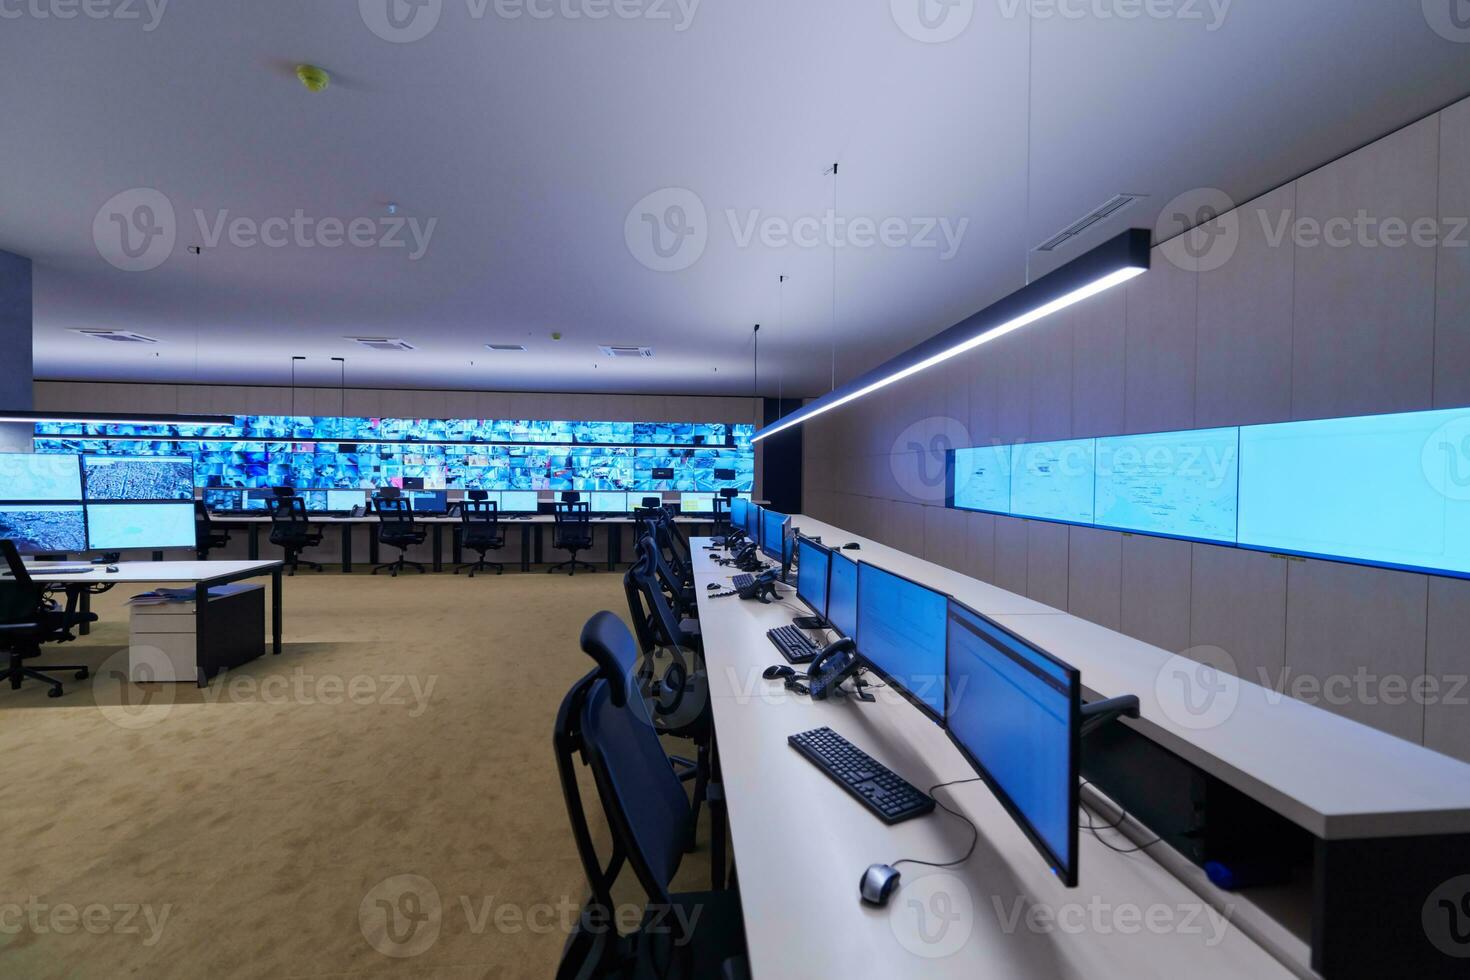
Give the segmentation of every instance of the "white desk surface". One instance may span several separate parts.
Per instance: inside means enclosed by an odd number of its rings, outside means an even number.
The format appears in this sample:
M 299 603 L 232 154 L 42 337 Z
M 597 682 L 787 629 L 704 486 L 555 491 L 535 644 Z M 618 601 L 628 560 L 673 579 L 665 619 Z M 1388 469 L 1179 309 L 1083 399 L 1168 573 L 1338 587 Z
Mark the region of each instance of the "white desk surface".
M 239 561 L 126 561 L 115 563 L 118 572 L 106 572 L 106 565 L 97 565 L 89 572 L 65 574 L 47 574 L 46 569 L 49 564 L 55 567 L 77 567 L 80 562 L 26 563 L 29 572 L 36 581 L 61 584 L 164 583 L 196 583 L 223 577 L 250 574 L 265 575 L 284 564 L 279 560 Z
M 1080 887 L 1067 890 L 982 782 L 938 790 L 934 794 L 975 821 L 981 832 L 975 852 L 966 864 L 947 870 L 902 864 L 900 888 L 884 909 L 865 907 L 858 898 L 858 879 L 869 864 L 910 857 L 943 862 L 962 857 L 971 835 L 967 825 L 942 811 L 889 828 L 785 743 L 789 735 L 826 724 L 921 788 L 975 775 L 942 731 L 891 690 L 876 689 L 876 703 L 814 702 L 760 676 L 763 669 L 780 658 L 763 634 L 768 627 L 789 623 L 797 600 L 769 605 L 708 596 L 707 583 L 726 582 L 734 570 L 714 565 L 699 538 L 695 561 L 701 627 L 754 980 L 825 977 L 1106 978 L 1286 978 L 1290 972 L 1146 854 L 1114 853 L 1084 831 L 1080 839 Z M 1132 847 L 1127 840 L 1108 833 L 1113 846 Z
M 1189 704 L 1183 682 L 1172 674 L 1181 663 L 1168 651 L 1036 602 L 1042 615 L 1006 606 L 993 586 L 798 514 L 792 524 L 829 542 L 858 540 L 863 548 L 843 553 L 876 564 L 948 593 L 1079 669 L 1087 691 L 1102 699 L 1131 693 L 1140 697 L 1141 721 L 1127 721 L 1167 748 L 1260 801 L 1317 836 L 1330 839 L 1470 833 L 1470 765 L 1245 680 L 1228 679 L 1223 697 L 1235 697 L 1235 706 L 1210 728 L 1200 726 L 1217 718 Z
M 378 523 L 379 519 L 374 513 L 355 517 L 314 514 L 308 516 L 309 523 L 343 524 Z M 243 523 L 269 524 L 271 519 L 268 515 L 248 513 L 241 514 L 225 513 L 212 513 L 211 518 L 215 521 L 228 524 Z M 553 523 L 555 519 L 552 514 L 538 514 L 519 517 L 503 513 L 499 518 L 500 523 L 509 525 L 525 523 Z M 458 525 L 462 522 L 460 516 L 430 515 L 414 515 L 417 523 Z M 589 519 L 594 523 L 609 523 L 632 524 L 635 520 L 633 515 L 600 516 L 594 515 Z M 715 519 L 711 516 L 682 515 L 675 517 L 675 522 L 682 524 L 712 524 Z

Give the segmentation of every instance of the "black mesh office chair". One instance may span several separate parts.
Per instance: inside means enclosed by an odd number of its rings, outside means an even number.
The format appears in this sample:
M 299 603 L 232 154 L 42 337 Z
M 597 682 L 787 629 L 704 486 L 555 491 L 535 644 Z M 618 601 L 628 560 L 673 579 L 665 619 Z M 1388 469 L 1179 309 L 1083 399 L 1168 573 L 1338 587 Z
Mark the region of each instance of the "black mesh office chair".
M 8 579 L 0 579 L 0 646 L 8 655 L 8 664 L 0 678 L 0 682 L 8 680 L 12 689 L 19 689 L 25 677 L 50 685 L 47 696 L 55 698 L 63 695 L 63 682 L 37 670 L 25 667 L 22 661 L 40 656 L 42 644 L 68 642 L 75 638 L 71 630 L 85 622 L 96 622 L 96 614 L 77 612 L 78 592 L 69 589 L 65 607 L 61 608 L 48 596 L 44 587 L 32 580 L 14 542 L 0 538 L 0 553 L 9 572 Z M 81 665 L 51 665 L 47 669 L 57 671 L 71 671 L 77 680 L 89 677 L 89 668 Z
M 731 524 L 731 512 L 732 500 L 739 494 L 735 488 L 722 488 L 714 500 L 713 516 L 714 530 L 714 537 L 722 539 L 728 534 Z
M 210 513 L 204 501 L 197 499 L 194 503 L 196 539 L 196 558 L 201 561 L 208 560 L 211 550 L 225 547 L 230 542 L 230 533 L 226 530 L 215 526 Z
M 475 573 L 493 567 L 498 575 L 503 573 L 504 564 L 486 560 L 487 551 L 502 549 L 505 544 L 505 534 L 498 521 L 498 503 L 483 499 L 461 501 L 460 506 L 461 527 L 461 547 L 479 552 L 479 559 L 472 563 L 461 564 L 455 568 L 454 575 L 468 567 L 470 579 L 474 577 Z
M 413 567 L 421 573 L 427 572 L 423 564 L 406 560 L 407 548 L 424 543 L 427 533 L 416 521 L 409 500 L 381 495 L 374 500 L 374 507 L 379 517 L 378 538 L 379 544 L 399 549 L 399 554 L 396 560 L 375 566 L 372 575 L 386 568 L 394 578 L 407 567 Z
M 571 559 L 549 567 L 546 572 L 551 573 L 566 568 L 572 576 L 579 565 L 593 573 L 597 569 L 591 564 L 577 560 L 577 553 L 592 548 L 593 538 L 589 505 L 585 502 L 563 502 L 555 503 L 553 538 L 552 544 L 554 548 L 571 552 Z
M 294 576 L 297 566 L 303 564 L 319 573 L 324 570 L 320 563 L 300 558 L 301 552 L 306 548 L 320 545 L 324 533 L 310 523 L 304 500 L 298 496 L 282 496 L 278 487 L 275 496 L 267 499 L 271 521 L 270 542 L 284 549 L 288 574 Z
M 639 560 L 644 562 L 651 575 L 655 578 L 675 612 L 682 619 L 698 621 L 698 607 L 693 579 L 680 576 L 667 560 L 665 552 L 657 543 L 655 534 L 646 535 L 637 542 L 636 549 Z
M 691 806 L 664 752 L 646 706 L 633 681 L 638 650 L 626 627 L 611 611 L 597 613 L 583 628 L 580 645 L 597 666 L 568 691 L 557 714 L 554 746 L 567 812 L 591 893 L 564 950 L 557 980 L 597 977 L 662 978 L 666 980 L 702 980 L 732 975 L 725 970 L 746 955 L 739 895 L 733 888 L 699 893 L 670 893 L 670 884 L 681 862 Z M 625 936 L 604 926 L 613 907 L 612 888 L 625 864 L 632 868 L 647 897 L 648 913 L 639 929 Z M 599 857 L 577 777 L 576 761 L 580 756 L 592 771 L 597 796 L 611 833 L 612 851 L 605 866 Z M 687 926 L 653 928 L 656 914 Z

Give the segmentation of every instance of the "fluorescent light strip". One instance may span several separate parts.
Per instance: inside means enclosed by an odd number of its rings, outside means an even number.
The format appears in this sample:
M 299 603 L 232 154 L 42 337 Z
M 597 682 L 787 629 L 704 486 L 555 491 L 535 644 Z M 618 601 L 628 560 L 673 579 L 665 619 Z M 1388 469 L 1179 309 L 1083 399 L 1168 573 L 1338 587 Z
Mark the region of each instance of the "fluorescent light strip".
M 785 421 L 779 421 L 754 436 L 752 441 L 756 442 L 804 422 L 972 349 L 980 346 L 1129 280 L 1146 271 L 1144 267 L 1128 266 L 1117 270 L 1089 284 L 921 361 L 897 371 L 829 403 L 815 407 L 807 414 L 795 413 Z

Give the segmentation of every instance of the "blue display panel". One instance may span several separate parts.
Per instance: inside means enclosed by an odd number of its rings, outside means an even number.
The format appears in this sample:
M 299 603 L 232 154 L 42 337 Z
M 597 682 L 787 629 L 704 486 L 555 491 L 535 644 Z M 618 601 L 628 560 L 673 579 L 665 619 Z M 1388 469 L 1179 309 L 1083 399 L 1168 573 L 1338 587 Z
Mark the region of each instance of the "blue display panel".
M 447 493 L 443 491 L 417 490 L 419 491 L 403 491 L 401 495 L 403 499 L 409 500 L 412 511 L 416 513 L 429 515 L 446 513 L 448 508 Z
M 857 639 L 857 607 L 858 563 L 835 551 L 831 555 L 827 619 L 842 636 Z
M 501 504 L 500 511 L 506 513 L 536 513 L 538 509 L 538 494 L 533 491 L 508 491 L 500 493 Z
M 748 522 L 748 510 L 751 505 L 747 497 L 736 497 L 730 501 L 730 522 L 732 527 L 745 529 Z
M 400 419 L 240 416 L 232 426 L 47 423 L 37 425 L 37 452 L 130 456 L 188 456 L 193 462 L 193 485 L 210 488 L 263 488 L 282 484 L 304 489 L 404 487 L 404 480 L 423 480 L 423 489 L 475 489 L 715 492 L 726 487 L 749 492 L 753 485 L 752 426 L 709 423 L 559 422 L 496 420 Z
M 0 505 L 0 538 L 12 540 L 21 554 L 80 552 L 87 550 L 86 529 L 82 505 L 38 504 L 18 505 L 8 504 Z
M 94 550 L 156 549 L 194 547 L 195 537 L 193 506 L 188 503 L 120 503 L 100 504 L 95 503 L 86 505 L 88 547 Z
M 1094 459 L 1096 440 L 1090 439 L 1018 445 L 1014 447 L 1010 511 L 1013 515 L 1084 524 L 1092 523 L 1094 512 Z
M 1098 526 L 1161 535 L 1233 543 L 1236 539 L 1239 428 L 1222 428 L 1097 439 L 1096 461 L 1095 522 Z
M 136 500 L 193 500 L 193 463 L 190 457 L 140 456 L 127 457 L 88 455 L 81 458 L 84 475 L 85 499 L 89 501 Z
M 945 725 L 953 741 L 1068 886 L 1077 884 L 1078 757 L 1080 738 L 1080 677 L 1074 669 L 1039 651 L 958 603 L 949 604 Z
M 1470 411 L 1456 410 L 1244 427 L 1241 431 L 1239 541 L 1252 547 L 1424 569 L 1470 574 Z
M 860 562 L 858 576 L 857 631 L 859 654 L 877 673 L 938 721 L 944 713 L 947 596 L 873 565 Z
M 590 494 L 589 505 L 590 511 L 594 513 L 627 513 L 630 509 L 630 495 L 625 492 L 594 491 Z
M 797 596 L 817 615 L 825 618 L 827 613 L 828 586 L 831 561 L 830 552 L 825 548 L 801 536 L 797 542 Z
M 762 552 L 775 561 L 784 561 L 787 515 L 771 509 L 762 509 L 761 514 L 761 528 L 760 543 Z
M 207 509 L 212 512 L 230 513 L 244 511 L 243 491 L 233 490 L 205 490 L 202 499 Z
M 954 508 L 1007 514 L 1011 512 L 1011 446 L 988 446 L 955 449 L 950 458 L 950 492 L 951 504 Z
M 82 499 L 80 471 L 76 456 L 52 456 L 35 453 L 0 453 L 0 501 L 78 501 Z

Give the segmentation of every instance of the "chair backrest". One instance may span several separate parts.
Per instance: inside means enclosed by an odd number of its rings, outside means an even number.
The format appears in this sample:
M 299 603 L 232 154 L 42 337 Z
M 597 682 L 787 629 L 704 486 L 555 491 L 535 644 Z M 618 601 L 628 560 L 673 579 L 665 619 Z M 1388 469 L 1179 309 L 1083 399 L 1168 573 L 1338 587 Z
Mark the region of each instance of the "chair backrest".
M 598 675 L 587 690 L 580 717 L 581 738 L 610 827 L 625 851 L 651 902 L 662 904 L 669 902 L 669 885 L 682 859 L 690 809 L 687 796 L 663 748 L 645 701 L 638 693 L 634 677 L 638 653 L 626 626 L 611 611 L 594 614 L 582 631 L 581 648 L 598 663 Z
M 32 621 L 44 603 L 44 589 L 32 580 L 15 543 L 8 539 L 0 539 L 0 552 L 10 573 L 10 579 L 0 579 L 0 623 L 22 623 Z
M 380 533 L 400 533 L 415 530 L 415 520 L 410 501 L 404 498 L 381 495 L 374 499 L 374 508 L 380 519 Z
M 460 505 L 461 530 L 461 544 L 472 545 L 477 542 L 487 542 L 499 540 L 498 503 L 480 498 L 479 500 L 463 500 Z
M 591 538 L 590 504 L 586 502 L 557 502 L 554 506 L 555 537 L 557 541 L 575 538 Z
M 297 496 L 297 492 L 294 487 L 284 486 L 278 486 L 272 488 L 273 493 L 276 498 L 291 498 Z
M 662 584 L 661 577 L 656 571 L 657 559 L 641 552 L 639 561 L 630 569 L 629 573 L 642 604 L 646 607 L 645 622 L 646 635 L 640 631 L 639 642 L 652 641 L 652 646 L 681 647 L 687 646 L 686 639 L 679 625 L 679 617 L 674 605 Z
M 302 532 L 309 529 L 309 518 L 304 499 L 297 496 L 277 496 L 267 499 L 267 505 L 269 510 L 273 528 L 289 529 L 294 532 Z
M 635 636 L 641 651 L 645 654 L 649 654 L 661 645 L 660 640 L 661 634 L 653 625 L 654 612 L 651 607 L 650 601 L 639 573 L 644 568 L 645 562 L 641 556 L 624 574 L 623 587 Z
M 636 551 L 640 561 L 645 567 L 650 577 L 657 585 L 677 616 L 697 616 L 697 609 L 691 608 L 687 598 L 690 587 L 669 565 L 663 553 L 652 535 L 646 535 L 636 544 Z

